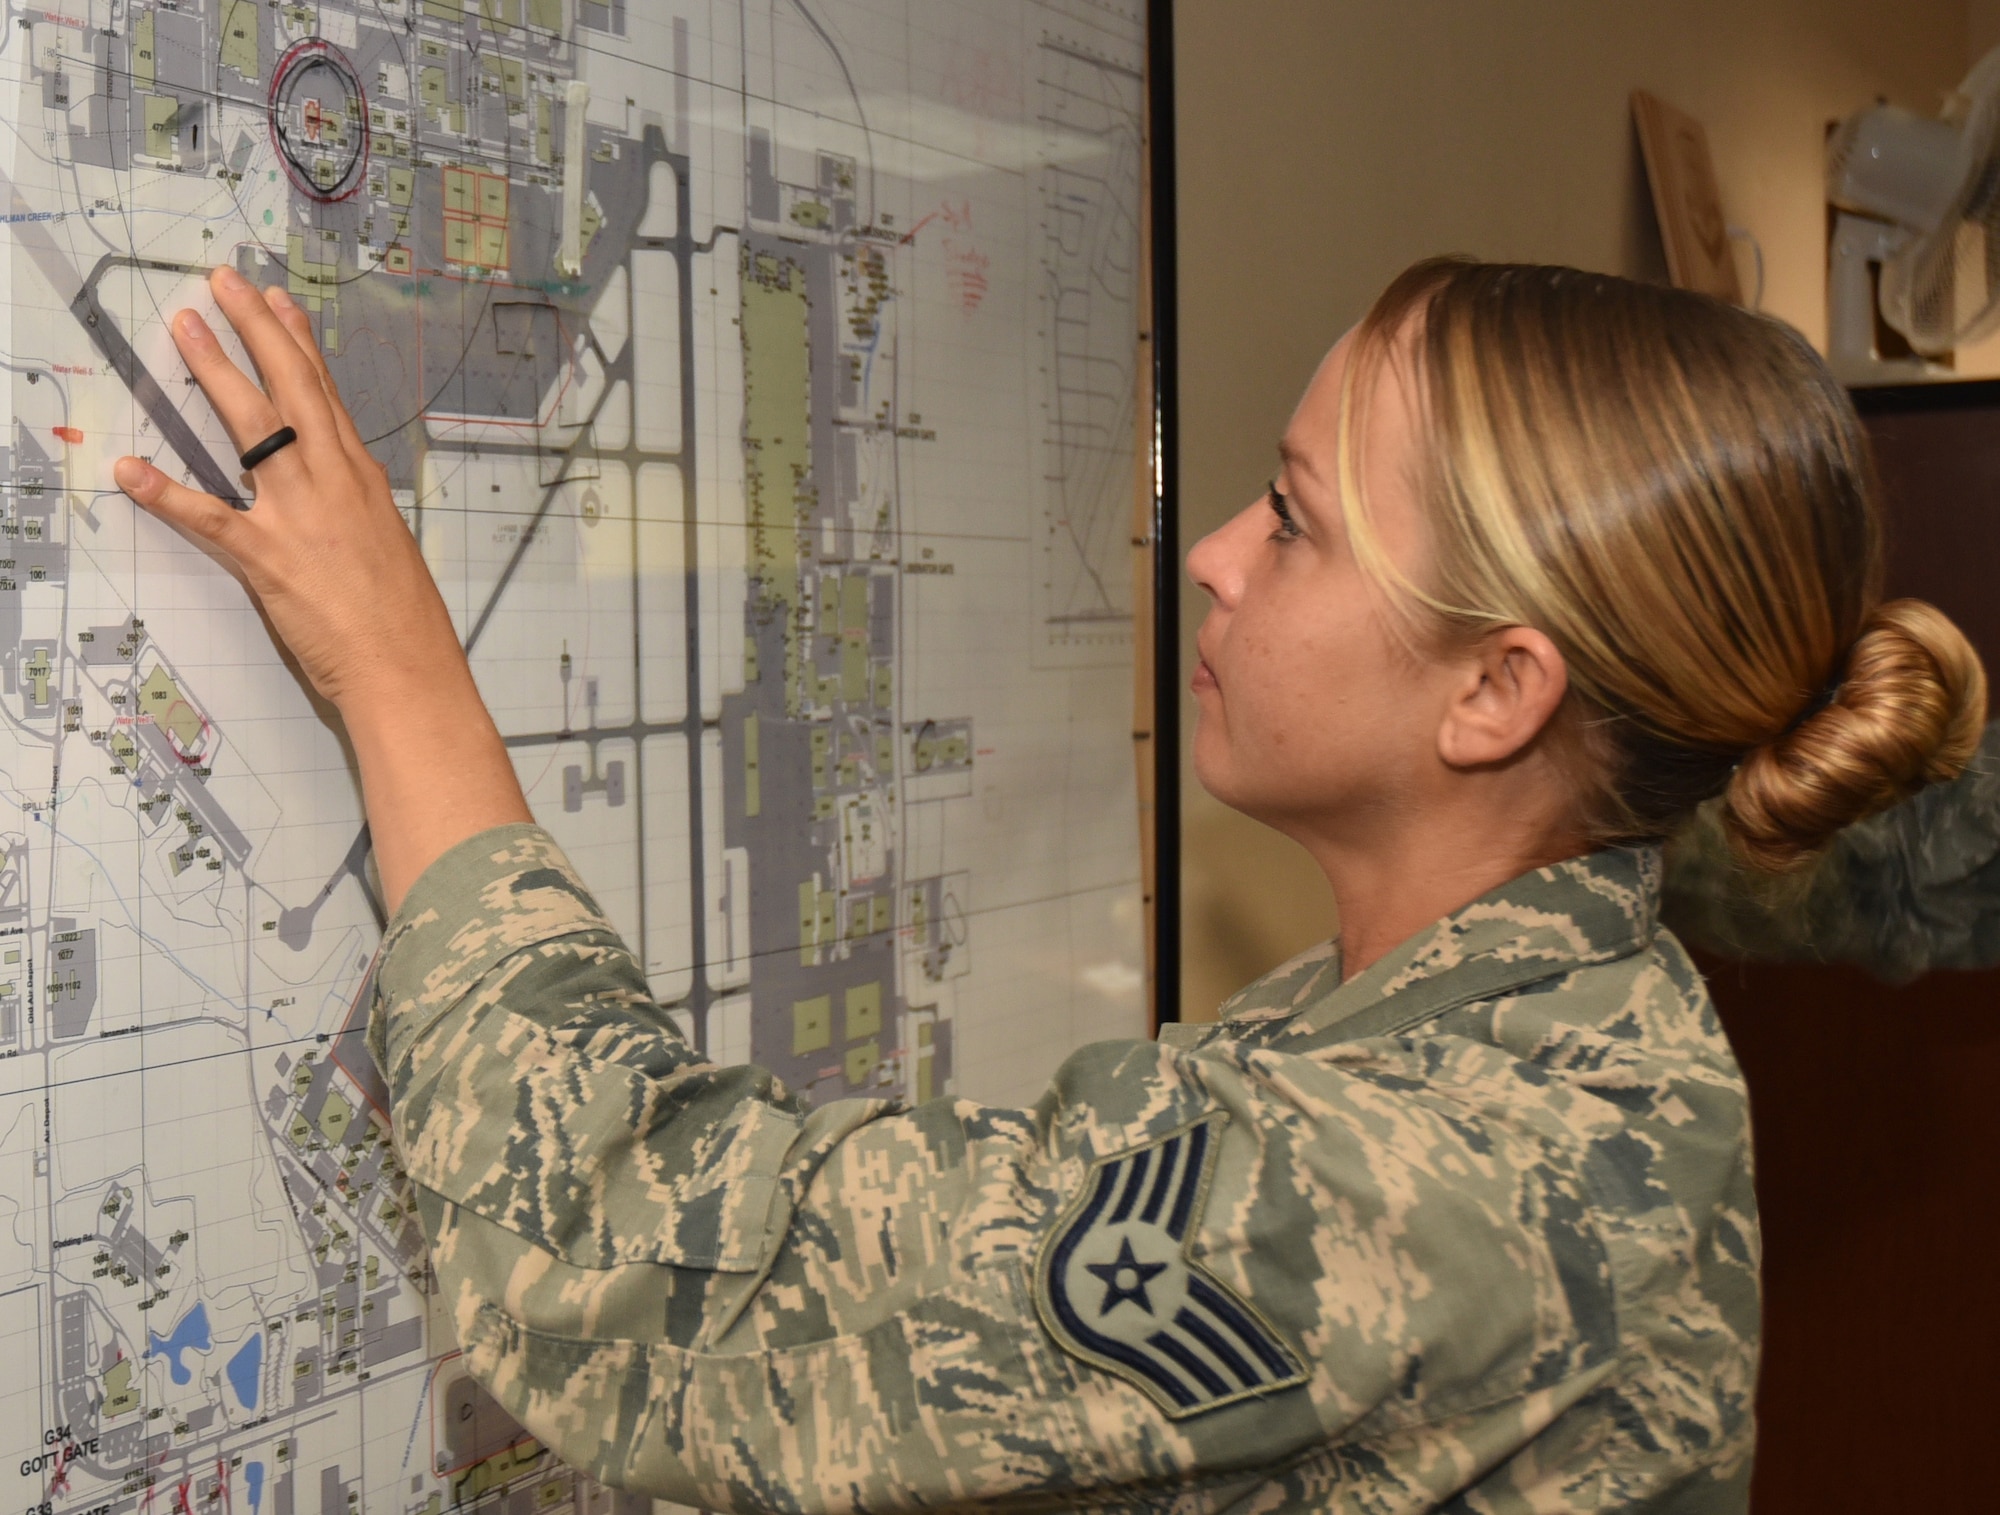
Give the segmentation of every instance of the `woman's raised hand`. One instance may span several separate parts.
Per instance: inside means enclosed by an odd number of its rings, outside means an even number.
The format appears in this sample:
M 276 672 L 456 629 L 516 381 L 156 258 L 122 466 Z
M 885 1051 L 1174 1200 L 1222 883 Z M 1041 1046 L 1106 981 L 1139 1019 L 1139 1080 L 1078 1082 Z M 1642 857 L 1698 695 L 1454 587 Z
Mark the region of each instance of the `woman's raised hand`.
M 289 426 L 298 437 L 254 466 L 255 506 L 247 511 L 177 483 L 141 458 L 121 457 L 114 471 L 119 486 L 147 510 L 213 547 L 235 564 L 314 686 L 352 720 L 356 702 L 397 698 L 414 680 L 434 684 L 443 661 L 462 662 L 457 636 L 422 556 L 391 497 L 386 472 L 371 458 L 336 390 L 305 312 L 277 285 L 261 292 L 225 266 L 212 273 L 209 288 L 266 382 L 264 389 L 240 370 L 196 311 L 181 310 L 170 324 L 175 343 L 241 453 Z
M 177 483 L 138 457 L 118 460 L 116 481 L 138 504 L 219 552 L 236 566 L 312 684 L 340 710 L 359 765 L 378 867 L 391 911 L 424 869 L 452 845 L 490 827 L 530 818 L 509 758 L 479 695 L 447 609 L 390 492 L 387 475 L 368 453 L 337 393 L 304 311 L 276 286 L 261 293 L 232 269 L 217 268 L 210 289 L 266 382 L 263 389 L 238 368 L 197 313 L 182 310 L 171 323 L 176 345 L 240 451 L 247 452 L 288 426 L 298 437 L 255 463 L 255 504 L 247 511 Z

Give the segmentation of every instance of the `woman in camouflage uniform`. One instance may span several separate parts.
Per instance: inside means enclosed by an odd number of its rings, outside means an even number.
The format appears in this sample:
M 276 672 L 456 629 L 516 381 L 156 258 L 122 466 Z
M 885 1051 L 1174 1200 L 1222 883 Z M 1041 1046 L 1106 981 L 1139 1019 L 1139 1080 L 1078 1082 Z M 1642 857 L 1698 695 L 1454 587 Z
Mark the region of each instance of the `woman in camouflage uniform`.
M 805 1111 L 757 1068 L 707 1065 L 648 996 L 644 973 L 524 803 L 422 561 L 330 384 L 303 314 L 222 271 L 213 292 L 267 377 L 269 396 L 236 370 L 197 318 L 176 318 L 180 348 L 241 446 L 290 425 L 300 438 L 256 466 L 260 507 L 242 515 L 128 458 L 117 477 L 139 502 L 230 556 L 353 739 L 390 906 L 372 1038 L 467 1361 L 500 1401 L 568 1461 L 609 1482 L 729 1509 L 1089 1508 L 1170 1510 L 1743 1509 L 1752 1443 L 1759 1245 L 1743 1084 L 1698 975 L 1658 918 L 1660 837 L 1711 795 L 1736 855 L 1784 868 L 1858 816 L 1963 765 L 1983 721 L 1984 679 L 1963 638 L 1930 606 L 1880 602 L 1877 522 L 1855 416 L 1820 362 L 1784 327 L 1689 295 L 1563 270 L 1430 263 L 1407 273 L 1325 362 L 1288 428 L 1272 488 L 1189 558 L 1214 607 L 1202 630 L 1196 770 L 1216 794 L 1301 841 L 1333 882 L 1342 936 L 1238 994 L 1217 1026 L 1085 1049 L 1032 1110 L 848 1100 Z

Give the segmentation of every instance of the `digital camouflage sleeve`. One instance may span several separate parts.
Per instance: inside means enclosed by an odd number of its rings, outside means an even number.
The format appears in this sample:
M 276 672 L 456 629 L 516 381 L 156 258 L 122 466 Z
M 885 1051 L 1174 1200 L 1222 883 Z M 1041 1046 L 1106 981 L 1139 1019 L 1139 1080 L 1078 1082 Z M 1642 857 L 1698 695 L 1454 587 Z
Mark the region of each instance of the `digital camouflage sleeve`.
M 1967 770 L 1954 782 L 1927 788 L 1911 799 L 1842 833 L 1803 878 L 1764 879 L 1734 861 L 1711 806 L 1670 849 L 1665 913 L 1674 929 L 1698 945 L 1740 959 L 1854 962 L 1889 982 L 1903 983 L 1933 969 L 1972 969 L 2000 965 L 2000 722 L 1990 723 Z
M 642 972 L 546 833 L 514 825 L 468 840 L 427 871 L 390 927 L 370 1038 L 392 1090 L 394 1126 L 468 1364 L 501 1403 L 568 1462 L 605 1481 L 711 1509 L 807 1511 L 978 1508 L 1209 1511 L 1740 1511 L 1746 1508 L 1758 1322 L 1758 1246 L 1744 1089 L 1699 979 L 1672 937 L 1657 931 L 1658 854 L 1610 851 L 1524 876 L 1433 927 L 1344 985 L 1333 948 L 1307 953 L 1234 998 L 1218 1026 L 1173 1028 L 1172 1044 L 1111 1041 L 1070 1057 L 1036 1107 L 1015 1111 L 944 1098 L 913 1110 L 856 1099 L 805 1110 L 759 1069 L 705 1064 L 648 996 Z

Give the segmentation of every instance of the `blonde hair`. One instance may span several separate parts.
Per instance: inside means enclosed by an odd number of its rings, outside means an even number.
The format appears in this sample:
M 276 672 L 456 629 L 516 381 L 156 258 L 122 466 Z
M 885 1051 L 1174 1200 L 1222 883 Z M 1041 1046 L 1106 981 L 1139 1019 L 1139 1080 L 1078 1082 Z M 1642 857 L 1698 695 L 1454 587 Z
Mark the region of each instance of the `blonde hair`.
M 1722 824 L 1745 861 L 1776 871 L 1807 858 L 1843 826 L 1963 767 L 1985 722 L 1986 678 L 1971 644 L 1939 610 L 1918 600 L 1881 601 L 1882 544 L 1872 464 L 1853 406 L 1817 354 L 1788 326 L 1696 294 L 1573 270 L 1437 259 L 1415 265 L 1389 287 L 1358 328 L 1342 386 L 1340 503 L 1358 559 L 1425 635 L 1449 642 L 1515 623 L 1546 633 L 1566 659 L 1571 691 L 1553 738 L 1569 745 L 1583 797 L 1581 819 L 1593 844 L 1660 839 L 1711 795 L 1724 794 Z M 1357 448 L 1375 375 L 1413 353 L 1422 432 L 1419 482 L 1432 538 L 1432 564 L 1419 585 L 1391 563 L 1368 523 Z

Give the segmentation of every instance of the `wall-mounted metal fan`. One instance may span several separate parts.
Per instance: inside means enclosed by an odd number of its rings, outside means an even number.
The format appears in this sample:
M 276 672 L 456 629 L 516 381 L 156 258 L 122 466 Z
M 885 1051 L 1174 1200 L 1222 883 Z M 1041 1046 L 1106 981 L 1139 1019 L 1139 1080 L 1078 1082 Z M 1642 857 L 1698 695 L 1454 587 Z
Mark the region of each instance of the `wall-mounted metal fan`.
M 2000 329 L 2000 48 L 1977 63 L 1936 120 L 1884 103 L 1859 111 L 1838 126 L 1828 142 L 1828 197 L 1835 209 L 1829 268 L 1829 360 L 1849 383 L 1896 382 L 1950 374 L 1933 359 Z M 1877 311 L 1882 321 L 1908 344 L 1908 353 L 1892 352 L 1878 332 Z

